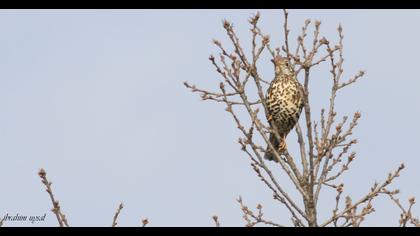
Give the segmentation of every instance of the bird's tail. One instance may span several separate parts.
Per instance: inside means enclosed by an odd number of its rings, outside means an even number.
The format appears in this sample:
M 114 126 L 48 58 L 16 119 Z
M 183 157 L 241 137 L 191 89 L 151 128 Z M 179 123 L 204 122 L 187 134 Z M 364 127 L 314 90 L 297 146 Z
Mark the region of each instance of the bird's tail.
M 264 159 L 276 161 L 277 163 L 277 159 L 276 159 L 274 154 L 270 148 L 268 144 L 266 150 L 264 157 Z M 275 136 L 274 134 L 270 134 L 269 140 L 270 142 L 273 146 L 275 150 L 278 150 L 280 145 L 278 140 Z

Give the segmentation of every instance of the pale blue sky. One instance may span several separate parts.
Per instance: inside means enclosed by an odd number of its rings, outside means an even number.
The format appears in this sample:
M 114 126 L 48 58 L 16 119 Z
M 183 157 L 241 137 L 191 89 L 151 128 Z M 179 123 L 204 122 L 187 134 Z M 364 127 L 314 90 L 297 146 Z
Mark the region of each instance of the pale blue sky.
M 152 226 L 213 226 L 211 216 L 217 213 L 223 226 L 244 226 L 241 210 L 235 200 L 240 195 L 252 207 L 259 203 L 265 206 L 266 215 L 279 222 L 288 222 L 287 211 L 272 200 L 271 194 L 255 176 L 237 142 L 239 134 L 232 119 L 221 104 L 200 101 L 198 96 L 189 92 L 181 83 L 188 81 L 205 88 L 217 88 L 219 77 L 207 59 L 209 54 L 218 52 L 211 41 L 214 37 L 228 45 L 221 23 L 224 18 L 232 21 L 244 43 L 249 42 L 249 26 L 247 20 L 257 10 L 1 10 L 0 15 L 0 172 L 1 185 L 0 214 L 40 215 L 47 213 L 47 220 L 34 226 L 56 226 L 56 219 L 50 211 L 51 203 L 37 175 L 39 168 L 44 167 L 71 226 L 109 226 L 119 201 L 125 203 L 119 219 L 120 226 L 138 226 L 141 218 L 148 217 Z M 362 112 L 360 123 L 354 133 L 360 142 L 353 149 L 359 154 L 349 173 L 344 176 L 346 193 L 358 198 L 368 191 L 375 180 L 381 181 L 403 161 L 407 167 L 394 186 L 399 186 L 404 203 L 410 195 L 420 197 L 418 148 L 420 137 L 420 82 L 418 74 L 420 47 L 420 10 L 290 10 L 291 39 L 295 39 L 305 18 L 322 20 L 321 33 L 335 42 L 337 24 L 341 23 L 344 29 L 345 77 L 351 76 L 360 69 L 367 69 L 366 78 L 339 94 L 337 102 L 339 115 L 349 115 L 358 110 Z M 366 225 L 398 225 L 399 210 L 387 199 L 383 197 L 374 203 L 376 212 L 366 220 Z M 282 10 L 261 10 L 261 27 L 277 46 L 282 43 Z M 327 103 L 328 70 L 314 72 L 312 83 L 314 116 L 318 119 L 319 109 Z M 329 215 L 334 197 L 324 192 L 327 199 L 320 202 L 321 218 Z M 272 64 L 260 68 L 261 74 L 272 76 Z M 297 151 L 293 134 L 288 140 L 292 153 Z M 6 223 L 11 226 L 31 226 L 31 223 Z M 420 207 L 416 206 L 413 211 L 420 215 Z

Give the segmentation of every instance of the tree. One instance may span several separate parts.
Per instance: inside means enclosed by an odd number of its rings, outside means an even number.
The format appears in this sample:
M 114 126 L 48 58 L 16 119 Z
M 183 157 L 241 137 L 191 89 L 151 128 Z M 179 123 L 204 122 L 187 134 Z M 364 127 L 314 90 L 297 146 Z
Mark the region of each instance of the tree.
M 334 45 L 324 37 L 320 36 L 320 21 L 306 20 L 297 39 L 297 47 L 293 50 L 289 46 L 288 12 L 284 9 L 284 43 L 281 47 L 273 48 L 269 35 L 263 33 L 258 24 L 260 17 L 259 13 L 250 18 L 252 38 L 252 57 L 247 57 L 232 24 L 226 20 L 222 23 L 234 51 L 229 52 L 219 39 L 213 41 L 220 51 L 218 58 L 212 55 L 208 58 L 221 79 L 218 91 L 205 90 L 185 82 L 185 86 L 201 96 L 202 100 L 209 100 L 224 104 L 228 113 L 233 117 L 235 124 L 242 134 L 238 141 L 243 152 L 248 156 L 253 170 L 261 181 L 271 190 L 274 199 L 284 206 L 291 218 L 291 223 L 295 226 L 360 226 L 366 216 L 374 212 L 373 200 L 382 195 L 388 196 L 401 210 L 400 226 L 412 225 L 420 226 L 419 220 L 412 216 L 411 209 L 415 202 L 415 198 L 410 198 L 408 208 L 404 208 L 396 197 L 398 189 L 390 190 L 389 186 L 405 167 L 402 163 L 395 171 L 391 172 L 383 182 L 374 184 L 368 193 L 359 199 L 355 200 L 346 195 L 343 208 L 341 206 L 344 184 L 340 182 L 342 174 L 350 169 L 350 164 L 356 159 L 356 153 L 349 151 L 358 140 L 351 136 L 361 117 L 361 112 L 355 112 L 352 118 L 345 116 L 338 118 L 335 105 L 337 92 L 348 87 L 363 77 L 366 72 L 360 71 L 347 80 L 343 78 L 344 65 L 343 52 L 343 27 L 338 26 L 338 43 Z M 272 124 L 268 124 L 267 119 L 266 90 L 270 82 L 263 79 L 258 72 L 258 66 L 264 51 L 268 51 L 272 58 L 283 54 L 292 65 L 304 88 L 304 106 L 300 121 L 304 120 L 303 130 L 299 123 L 294 127 L 298 139 L 299 153 L 279 152 L 273 148 L 268 138 L 270 134 L 277 134 Z M 331 87 L 325 90 L 331 95 L 326 109 L 321 109 L 318 121 L 313 121 L 314 113 L 311 109 L 309 85 L 313 69 L 325 63 L 330 65 Z M 293 189 L 285 189 L 264 158 L 266 144 L 273 151 L 278 164 L 277 168 L 284 172 L 302 199 L 293 199 L 290 194 Z M 335 207 L 328 219 L 319 219 L 317 205 L 323 186 L 336 190 Z M 262 205 L 257 206 L 258 213 L 254 213 L 238 198 L 248 227 L 261 223 L 274 226 L 285 226 L 263 218 Z M 307 31 L 313 26 L 313 40 L 308 42 Z M 213 220 L 219 225 L 217 215 Z

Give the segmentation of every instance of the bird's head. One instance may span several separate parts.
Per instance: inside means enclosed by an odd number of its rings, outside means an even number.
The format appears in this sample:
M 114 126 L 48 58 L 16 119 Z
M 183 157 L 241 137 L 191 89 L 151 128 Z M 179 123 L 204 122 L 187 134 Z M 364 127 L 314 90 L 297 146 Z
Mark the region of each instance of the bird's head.
M 274 63 L 275 69 L 275 75 L 285 74 L 286 75 L 292 75 L 293 73 L 293 68 L 287 57 L 282 57 L 278 55 L 273 59 L 270 60 Z

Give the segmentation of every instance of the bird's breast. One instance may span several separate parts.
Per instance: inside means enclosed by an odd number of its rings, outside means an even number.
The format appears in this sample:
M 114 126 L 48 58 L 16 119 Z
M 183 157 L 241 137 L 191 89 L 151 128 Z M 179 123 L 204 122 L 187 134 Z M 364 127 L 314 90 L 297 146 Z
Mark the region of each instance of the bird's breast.
M 300 84 L 296 81 L 276 81 L 278 82 L 272 83 L 268 91 L 267 98 L 267 107 L 269 112 L 272 116 L 274 121 L 281 131 L 285 132 L 289 132 L 297 122 L 301 112 L 303 101 L 303 97 L 300 91 Z

